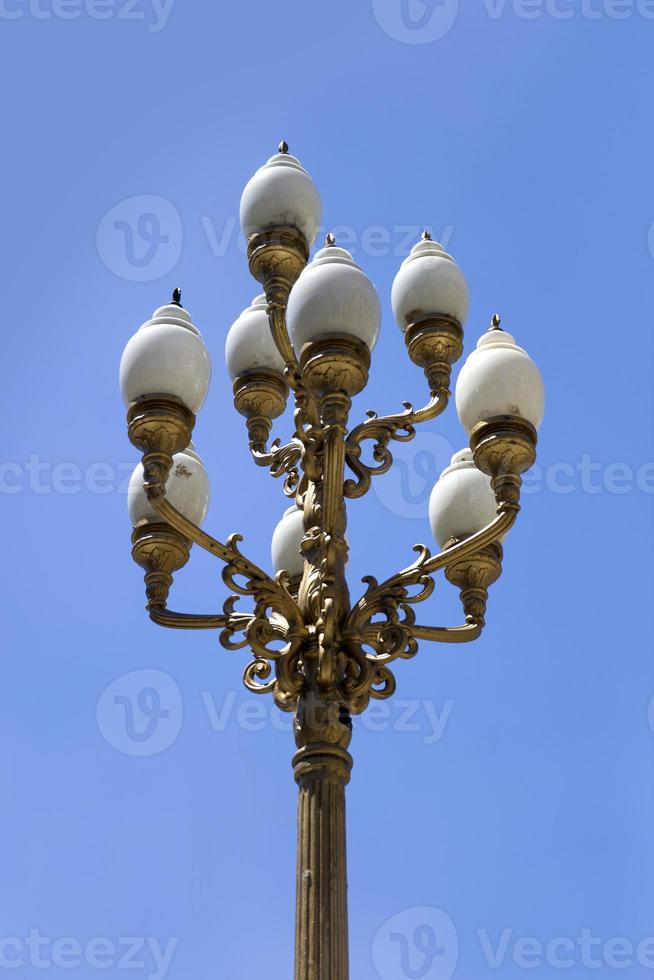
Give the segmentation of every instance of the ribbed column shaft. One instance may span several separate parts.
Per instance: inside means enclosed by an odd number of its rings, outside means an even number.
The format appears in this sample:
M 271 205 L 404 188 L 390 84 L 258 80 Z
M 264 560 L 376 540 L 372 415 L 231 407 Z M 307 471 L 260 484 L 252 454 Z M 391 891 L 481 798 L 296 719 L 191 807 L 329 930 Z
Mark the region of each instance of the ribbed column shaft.
M 300 750 L 293 759 L 295 778 L 299 785 L 295 969 L 295 980 L 349 980 L 347 900 L 345 789 L 353 760 L 345 749 L 330 744 L 313 744 Z

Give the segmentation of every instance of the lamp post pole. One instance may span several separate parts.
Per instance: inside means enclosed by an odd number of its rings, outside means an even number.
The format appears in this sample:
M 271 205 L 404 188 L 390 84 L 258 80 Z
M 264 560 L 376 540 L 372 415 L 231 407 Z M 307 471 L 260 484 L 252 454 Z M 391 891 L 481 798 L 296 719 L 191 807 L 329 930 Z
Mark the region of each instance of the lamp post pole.
M 222 542 L 201 529 L 208 503 L 208 480 L 190 436 L 209 384 L 209 354 L 177 291 L 130 339 L 121 361 L 121 386 L 128 409 L 128 437 L 143 454 L 129 487 L 133 559 L 144 569 L 148 612 L 153 622 L 169 628 L 218 630 L 224 648 L 251 650 L 243 681 L 250 691 L 271 694 L 280 710 L 293 712 L 296 747 L 292 765 L 298 788 L 298 818 L 295 980 L 348 980 L 345 788 L 350 778 L 352 718 L 365 710 L 371 699 L 387 699 L 395 692 L 392 662 L 413 657 L 422 642 L 462 643 L 476 639 L 484 627 L 488 587 L 501 575 L 502 541 L 519 513 L 520 476 L 535 461 L 536 431 L 543 414 L 543 386 L 537 367 L 495 318 L 460 372 L 457 388 L 457 408 L 471 447 L 456 454 L 432 491 L 429 519 L 440 550 L 434 555 L 421 544 L 412 563 L 381 583 L 368 575 L 364 593 L 352 604 L 345 573 L 348 552 L 346 502 L 364 496 L 373 481 L 392 466 L 391 442 L 412 439 L 417 425 L 437 417 L 448 404 L 451 368 L 462 353 L 468 290 L 458 266 L 426 232 L 402 266 L 393 284 L 392 303 L 411 360 L 425 372 L 430 396 L 424 407 L 381 417 L 371 412 L 363 422 L 350 427 L 351 399 L 365 387 L 380 321 L 379 301 L 371 281 L 331 236 L 308 264 L 319 218 L 319 198 L 308 175 L 284 145 L 248 183 L 241 202 L 241 222 L 248 239 L 249 269 L 265 290 L 236 321 L 227 335 L 226 356 L 237 411 L 245 417 L 250 451 L 256 464 L 283 478 L 285 495 L 293 502 L 272 534 L 273 576 L 242 554 L 237 534 Z M 223 562 L 223 579 L 232 593 L 218 614 L 175 613 L 166 606 L 174 573 L 187 562 L 193 543 Z M 438 571 L 459 588 L 464 622 L 452 628 L 416 624 L 414 607 L 432 593 Z M 283 413 L 290 392 L 294 402 L 294 431 L 288 444 L 268 443 L 274 421 Z M 237 612 L 234 602 L 243 595 L 253 601 L 249 612 Z M 372 462 L 363 459 L 366 443 L 372 447 Z

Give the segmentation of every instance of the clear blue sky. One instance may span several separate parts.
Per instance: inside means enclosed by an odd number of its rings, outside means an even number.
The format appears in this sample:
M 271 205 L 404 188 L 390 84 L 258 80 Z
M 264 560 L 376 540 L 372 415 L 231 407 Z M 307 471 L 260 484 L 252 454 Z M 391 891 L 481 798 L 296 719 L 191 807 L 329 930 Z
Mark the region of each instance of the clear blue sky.
M 361 980 L 516 978 L 538 963 L 537 977 L 574 976 L 651 975 L 653 924 L 654 739 L 647 714 L 654 686 L 649 615 L 652 599 L 652 369 L 654 13 L 643 0 L 443 3 L 332 0 L 330 4 L 125 1 L 1 0 L 0 73 L 3 93 L 1 264 L 3 278 L 2 495 L 4 537 L 0 736 L 0 975 L 167 977 L 171 980 L 282 980 L 292 975 L 295 791 L 290 765 L 293 741 L 266 699 L 254 709 L 239 680 L 247 655 L 223 651 L 214 635 L 159 630 L 145 616 L 141 572 L 131 561 L 124 482 L 137 457 L 127 439 L 116 375 L 122 347 L 135 328 L 179 285 L 214 357 L 213 385 L 195 432 L 214 490 L 207 526 L 220 537 L 240 529 L 251 557 L 267 564 L 271 531 L 285 505 L 280 486 L 251 464 L 222 360 L 225 330 L 256 293 L 235 227 L 242 185 L 284 137 L 316 179 L 329 226 L 337 226 L 379 289 L 385 313 L 370 385 L 354 409 L 388 411 L 425 396 L 424 376 L 409 362 L 390 312 L 389 291 L 398 264 L 424 224 L 445 240 L 470 281 L 469 351 L 495 310 L 541 366 L 549 395 L 536 476 L 506 547 L 504 576 L 492 591 L 486 635 L 470 648 L 427 647 L 397 670 L 398 695 L 385 714 L 355 722 L 355 767 L 348 798 L 352 977 Z M 398 455 L 398 469 L 350 507 L 351 589 L 356 599 L 362 574 L 390 575 L 430 533 L 425 513 L 432 479 L 464 438 L 453 407 Z M 215 611 L 225 598 L 219 567 L 197 552 L 174 586 L 175 607 Z M 151 736 L 137 702 L 131 730 L 123 701 L 150 687 L 167 713 Z M 458 618 L 455 593 L 444 582 L 419 618 L 444 625 Z M 126 937 L 140 937 L 135 967 L 128 971 Z M 433 928 L 444 953 L 430 951 Z

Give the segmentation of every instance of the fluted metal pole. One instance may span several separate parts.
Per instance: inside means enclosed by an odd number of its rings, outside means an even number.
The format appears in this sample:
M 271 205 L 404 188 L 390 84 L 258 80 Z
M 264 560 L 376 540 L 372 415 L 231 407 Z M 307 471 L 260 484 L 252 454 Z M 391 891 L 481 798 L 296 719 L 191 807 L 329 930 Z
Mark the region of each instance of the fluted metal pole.
M 309 697 L 300 706 L 296 720 L 296 739 L 300 748 L 293 760 L 294 774 L 299 787 L 296 913 L 295 980 L 349 980 L 347 894 L 345 787 L 350 777 L 352 758 L 347 750 L 351 735 L 351 722 L 337 705 L 327 705 Z

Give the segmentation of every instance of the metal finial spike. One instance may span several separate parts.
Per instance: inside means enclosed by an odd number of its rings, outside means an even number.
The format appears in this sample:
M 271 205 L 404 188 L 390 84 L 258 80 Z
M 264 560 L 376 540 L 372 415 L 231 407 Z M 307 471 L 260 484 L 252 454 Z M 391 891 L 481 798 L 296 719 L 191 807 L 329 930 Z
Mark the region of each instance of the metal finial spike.
M 176 287 L 173 291 L 172 298 L 172 304 L 177 305 L 181 307 L 182 306 L 181 299 L 182 293 L 180 288 Z
M 335 235 L 334 237 L 333 233 L 329 232 L 326 236 L 325 241 L 325 246 L 334 246 L 336 242 Z
M 424 241 L 431 241 L 432 239 L 432 234 L 426 229 L 422 231 L 421 239 Z
M 279 152 L 283 154 L 287 154 L 289 151 L 289 147 L 285 140 L 283 140 L 279 143 L 278 150 Z
M 493 315 L 491 322 L 490 330 L 501 330 L 501 316 L 497 313 Z

